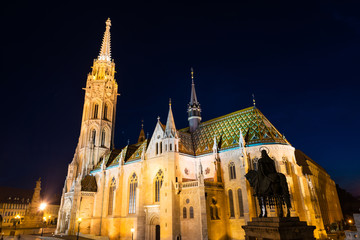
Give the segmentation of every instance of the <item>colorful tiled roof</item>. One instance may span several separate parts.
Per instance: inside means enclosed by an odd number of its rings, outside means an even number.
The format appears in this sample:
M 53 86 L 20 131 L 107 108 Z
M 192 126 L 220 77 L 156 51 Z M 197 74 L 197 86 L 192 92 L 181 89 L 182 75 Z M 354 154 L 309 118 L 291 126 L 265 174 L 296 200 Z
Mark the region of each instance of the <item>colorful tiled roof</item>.
M 129 162 L 134 161 L 140 159 L 144 148 L 144 146 L 146 150 L 148 145 L 148 141 L 146 138 L 146 140 L 140 143 L 132 144 L 133 145 L 128 145 L 121 149 L 115 149 L 113 150 L 109 153 L 104 156 L 105 160 L 106 168 L 118 165 L 121 158 L 123 158 L 125 162 Z M 92 171 L 100 170 L 101 169 L 101 165 L 103 160 L 102 160 L 98 162 L 98 163 Z
M 194 150 L 192 138 L 191 134 L 189 133 L 178 131 L 179 139 L 180 137 L 179 146 L 179 152 L 184 153 L 191 155 L 194 155 Z
M 201 123 L 197 130 L 192 134 L 195 151 L 195 155 L 200 155 L 212 152 L 214 138 L 215 134 L 218 142 L 219 151 L 223 150 L 233 148 L 238 146 L 239 134 L 240 127 L 242 132 L 245 136 L 247 145 L 258 144 L 276 143 L 283 144 L 290 144 L 258 109 L 254 107 L 251 107 L 238 111 Z M 187 132 L 188 128 L 183 129 L 179 131 L 183 132 Z
M 142 151 L 143 153 L 144 147 L 146 150 L 148 145 L 148 141 L 146 138 L 146 140 L 142 142 L 140 146 L 138 147 L 137 148 L 133 154 L 127 159 L 125 159 L 125 162 L 129 162 L 134 161 L 140 159 L 141 159 Z

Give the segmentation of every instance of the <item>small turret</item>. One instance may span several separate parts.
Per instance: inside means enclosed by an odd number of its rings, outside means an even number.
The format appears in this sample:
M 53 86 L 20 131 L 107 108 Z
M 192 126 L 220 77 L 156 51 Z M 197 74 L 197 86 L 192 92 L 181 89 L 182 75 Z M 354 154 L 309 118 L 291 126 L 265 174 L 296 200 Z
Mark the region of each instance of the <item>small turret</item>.
M 146 138 L 145 139 L 145 135 L 143 127 L 144 125 L 142 120 L 140 135 L 139 133 L 138 143 L 139 143 L 143 142 Z
M 167 120 L 165 130 L 165 138 L 173 138 L 173 137 L 177 138 L 177 131 L 175 125 L 174 119 L 171 106 L 171 98 L 169 101 L 169 111 Z
M 190 132 L 194 132 L 198 127 L 201 121 L 201 111 L 200 104 L 197 99 L 196 94 L 194 80 L 193 72 L 193 68 L 191 68 L 191 73 L 192 85 L 190 101 L 188 105 L 188 118 L 190 130 Z

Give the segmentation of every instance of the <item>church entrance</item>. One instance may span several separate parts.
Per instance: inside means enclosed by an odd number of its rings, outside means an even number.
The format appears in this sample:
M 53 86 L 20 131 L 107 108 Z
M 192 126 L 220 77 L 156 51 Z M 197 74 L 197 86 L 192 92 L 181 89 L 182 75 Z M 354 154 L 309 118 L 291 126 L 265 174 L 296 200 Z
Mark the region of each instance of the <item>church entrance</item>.
M 161 238 L 160 217 L 160 205 L 145 205 L 146 213 L 146 217 L 145 236 L 145 240 L 160 240 Z
M 160 240 L 160 225 L 156 225 L 156 231 L 155 238 L 156 240 Z

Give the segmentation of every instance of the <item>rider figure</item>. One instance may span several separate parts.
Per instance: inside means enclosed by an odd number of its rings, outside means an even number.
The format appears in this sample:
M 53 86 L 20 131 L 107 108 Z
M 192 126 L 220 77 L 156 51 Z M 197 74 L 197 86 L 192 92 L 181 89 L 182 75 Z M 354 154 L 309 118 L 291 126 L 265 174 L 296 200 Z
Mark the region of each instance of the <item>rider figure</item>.
M 269 182 L 273 182 L 277 181 L 278 176 L 277 173 L 275 166 L 275 162 L 269 157 L 266 151 L 267 150 L 262 150 L 261 153 L 261 157 L 258 161 L 258 171 L 262 174 L 259 174 L 263 176 L 260 176 L 266 178 L 271 181 Z M 260 181 L 262 180 L 264 179 L 260 179 Z

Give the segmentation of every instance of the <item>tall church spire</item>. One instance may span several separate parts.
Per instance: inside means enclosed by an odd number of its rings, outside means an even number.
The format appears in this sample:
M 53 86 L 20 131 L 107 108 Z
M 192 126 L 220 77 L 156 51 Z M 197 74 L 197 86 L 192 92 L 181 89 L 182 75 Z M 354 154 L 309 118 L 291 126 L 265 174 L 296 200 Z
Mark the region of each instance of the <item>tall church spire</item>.
M 197 99 L 196 94 L 194 80 L 194 75 L 193 68 L 191 68 L 191 74 L 192 84 L 190 101 L 188 105 L 188 118 L 190 130 L 190 132 L 194 132 L 198 127 L 200 123 L 201 119 L 201 111 L 200 104 Z
M 177 133 L 176 129 L 173 115 L 171 105 L 171 98 L 169 101 L 169 111 L 166 124 L 165 131 L 165 137 L 177 137 Z
M 110 34 L 111 21 L 109 17 L 106 22 L 106 29 L 104 35 L 100 52 L 98 58 L 98 60 L 111 61 L 111 57 Z

